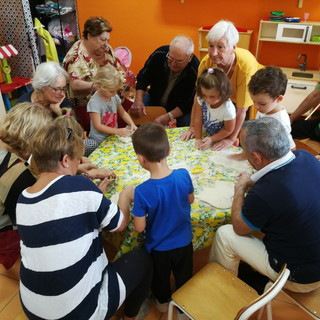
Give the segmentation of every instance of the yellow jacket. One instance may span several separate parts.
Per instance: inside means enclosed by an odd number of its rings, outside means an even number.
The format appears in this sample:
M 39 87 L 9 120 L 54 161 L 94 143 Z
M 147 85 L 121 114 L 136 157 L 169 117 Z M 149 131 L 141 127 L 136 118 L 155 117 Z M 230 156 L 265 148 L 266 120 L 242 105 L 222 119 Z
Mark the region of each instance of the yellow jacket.
M 50 34 L 47 30 L 43 28 L 41 23 L 36 17 L 34 20 L 34 26 L 38 28 L 36 29 L 39 35 L 43 38 L 46 51 L 46 60 L 48 61 L 52 61 L 59 62 L 58 56 L 55 44 Z

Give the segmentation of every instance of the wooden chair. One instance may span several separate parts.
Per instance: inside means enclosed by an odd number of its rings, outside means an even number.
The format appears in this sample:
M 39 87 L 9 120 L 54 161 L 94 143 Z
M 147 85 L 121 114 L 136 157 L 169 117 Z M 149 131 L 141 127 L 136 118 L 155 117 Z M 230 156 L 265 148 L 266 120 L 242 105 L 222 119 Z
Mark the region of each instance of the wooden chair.
M 294 302 L 299 307 L 303 310 L 310 316 L 314 319 L 320 319 L 320 288 L 319 288 L 315 290 L 307 293 L 299 293 L 290 291 L 286 289 L 282 290 L 282 292 Z M 267 320 L 272 320 L 272 315 L 271 300 L 267 305 Z M 271 283 L 269 282 L 266 286 L 265 290 L 269 287 Z
M 145 106 L 147 115 L 141 114 L 142 115 L 138 118 L 131 115 L 132 119 L 135 124 L 136 125 L 140 125 L 144 123 L 151 122 L 153 122 L 157 117 L 166 113 L 167 112 L 165 108 L 160 106 Z
M 315 319 L 320 319 L 320 288 L 317 289 L 311 292 L 305 293 L 300 293 L 292 292 L 288 290 L 283 290 L 284 293 L 289 297 L 301 308 L 305 311 L 312 317 Z
M 278 278 L 270 288 L 263 295 L 259 296 L 255 290 L 217 263 L 212 262 L 208 264 L 197 273 L 185 284 L 172 294 L 172 300 L 169 305 L 168 316 L 168 320 L 172 320 L 173 314 L 173 307 L 176 306 L 191 319 L 196 320 L 229 320 L 234 319 L 245 320 L 256 311 L 273 299 L 279 292 L 284 285 L 290 273 L 285 264 L 280 272 Z
M 320 142 L 313 140 L 309 139 L 297 140 L 299 139 L 294 139 L 294 141 L 296 145 L 296 149 L 303 149 L 309 151 L 311 154 L 316 155 L 320 154 Z

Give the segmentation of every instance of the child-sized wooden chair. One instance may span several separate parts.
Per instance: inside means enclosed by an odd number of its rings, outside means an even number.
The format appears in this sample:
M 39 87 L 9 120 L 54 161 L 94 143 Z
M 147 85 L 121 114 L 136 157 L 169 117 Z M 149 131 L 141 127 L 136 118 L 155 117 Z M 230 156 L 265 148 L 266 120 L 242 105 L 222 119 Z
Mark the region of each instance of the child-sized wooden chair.
M 131 116 L 133 121 L 135 124 L 136 125 L 140 125 L 144 123 L 151 122 L 153 122 L 157 117 L 166 113 L 166 109 L 164 107 L 158 106 L 146 106 L 146 115 L 142 114 L 141 114 L 139 118 L 137 117 Z
M 300 140 L 294 139 L 294 141 L 296 145 L 296 149 L 303 149 L 309 151 L 311 154 L 316 155 L 320 154 L 320 142 L 314 140 L 308 139 L 304 139 Z
M 286 289 L 283 289 L 282 292 L 288 297 L 299 307 L 303 310 L 311 317 L 314 319 L 320 319 L 320 288 L 310 292 L 304 293 L 299 293 L 290 291 Z M 267 320 L 272 320 L 272 313 L 271 300 L 267 305 L 266 309 L 267 311 Z M 265 290 L 267 290 L 272 284 L 270 281 L 266 286 Z M 260 319 L 260 317 L 257 318 Z
M 191 319 L 196 320 L 229 320 L 234 319 L 243 320 L 247 319 L 255 312 L 274 298 L 279 292 L 284 285 L 290 273 L 285 264 L 273 285 L 266 292 L 260 296 L 255 290 L 217 263 L 213 262 L 208 264 L 197 273 L 185 284 L 172 294 L 172 300 L 169 305 L 168 316 L 168 320 L 172 320 L 173 314 L 173 307 L 176 306 Z

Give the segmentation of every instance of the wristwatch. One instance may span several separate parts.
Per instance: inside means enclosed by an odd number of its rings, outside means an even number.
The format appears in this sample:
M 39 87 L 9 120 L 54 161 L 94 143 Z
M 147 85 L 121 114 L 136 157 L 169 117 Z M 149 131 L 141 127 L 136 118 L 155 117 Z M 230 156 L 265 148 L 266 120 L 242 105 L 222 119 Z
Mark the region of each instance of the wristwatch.
M 168 112 L 169 118 L 170 116 L 170 121 L 174 120 L 175 119 L 171 112 Z

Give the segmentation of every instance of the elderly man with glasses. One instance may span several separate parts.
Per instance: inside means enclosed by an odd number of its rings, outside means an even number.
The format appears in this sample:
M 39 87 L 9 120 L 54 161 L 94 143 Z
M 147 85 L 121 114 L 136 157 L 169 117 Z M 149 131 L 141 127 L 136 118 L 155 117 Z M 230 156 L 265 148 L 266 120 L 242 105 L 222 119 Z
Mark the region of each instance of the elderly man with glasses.
M 137 77 L 136 93 L 135 100 L 130 109 L 130 113 L 138 117 L 141 113 L 145 113 L 145 106 L 163 106 L 167 111 L 167 113 L 156 118 L 155 122 L 165 126 L 172 120 L 177 119 L 177 126 L 188 126 L 190 123 L 190 116 L 195 90 L 195 84 L 197 77 L 197 70 L 199 65 L 199 61 L 193 53 L 194 49 L 193 41 L 188 36 L 179 35 L 174 38 L 170 45 L 161 46 L 150 55 L 144 66 L 140 71 Z

